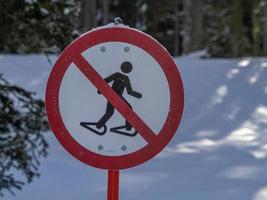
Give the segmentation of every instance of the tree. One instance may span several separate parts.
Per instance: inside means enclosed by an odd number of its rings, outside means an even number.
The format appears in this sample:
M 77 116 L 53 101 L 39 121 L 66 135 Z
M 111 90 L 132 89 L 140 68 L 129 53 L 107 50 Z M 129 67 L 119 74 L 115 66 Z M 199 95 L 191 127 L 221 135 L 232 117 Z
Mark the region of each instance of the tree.
M 35 98 L 34 93 L 28 91 L 18 86 L 11 84 L 0 75 L 0 195 L 3 195 L 3 191 L 7 190 L 13 193 L 14 189 L 21 189 L 26 182 L 31 182 L 34 178 L 39 176 L 38 170 L 40 162 L 40 158 L 47 156 L 48 152 L 48 145 L 42 133 L 48 130 L 49 128 L 44 109 L 44 104 L 43 100 Z M 0 53 L 59 53 L 79 34 L 77 22 L 79 15 L 80 3 L 73 0 L 11 0 L 9 1 L 0 1 L 0 23 L 1 27 L 0 32 Z
M 231 55 L 231 37 L 229 21 L 230 21 L 229 13 L 231 12 L 230 8 L 228 6 L 228 2 L 215 1 L 211 0 L 212 1 L 207 1 L 205 7 L 205 30 L 207 34 L 206 40 L 207 46 L 208 56 L 213 57 L 225 57 L 229 56 L 229 52 Z
M 263 55 L 266 56 L 267 56 L 267 0 L 262 0 L 261 3 L 261 4 L 263 8 L 263 16 L 262 20 L 263 24 L 263 34 L 262 32 L 263 38 L 262 37 L 263 42 Z
M 79 14 L 80 3 L 70 0 L 12 0 L 8 1 L 0 1 L 0 23 L 1 27 L 0 32 L 0 52 L 9 53 L 29 53 L 33 52 L 37 53 L 42 52 L 48 52 L 57 53 L 64 49 L 71 41 L 79 35 L 79 31 L 76 29 L 78 16 Z
M 203 47 L 204 33 L 204 25 L 203 21 L 204 17 L 203 12 L 203 0 L 194 1 L 190 0 L 183 0 L 183 5 L 184 21 L 182 30 L 183 42 L 183 53 L 187 54 L 188 53 L 197 50 L 201 49 Z
M 179 9 L 181 4 L 176 0 L 174 6 L 175 9 L 174 14 L 174 55 L 176 56 L 180 55 L 180 14 Z
M 96 27 L 97 23 L 96 16 L 97 11 L 97 7 L 96 0 L 89 0 L 91 1 L 85 0 L 79 0 L 81 3 L 80 21 L 80 24 L 82 32 L 85 32 L 90 30 L 95 27 Z
M 4 79 L 2 75 L 0 75 L 0 152 L 0 195 L 3 195 L 3 190 L 8 190 L 13 193 L 13 189 L 21 189 L 21 188 L 25 182 L 25 180 L 19 180 L 18 175 L 24 177 L 27 182 L 31 182 L 35 176 L 39 176 L 38 170 L 39 162 L 39 158 L 47 156 L 48 145 L 44 137 L 41 133 L 48 130 L 48 124 L 44 108 L 44 103 L 42 100 L 34 98 L 34 93 L 29 92 L 20 87 L 11 84 Z
M 175 35 L 175 31 L 174 31 L 177 12 L 177 4 L 176 0 L 164 0 L 160 1 L 144 0 L 143 4 L 146 5 L 146 10 L 144 13 L 146 21 L 145 27 L 144 31 L 151 35 L 166 47 L 171 54 L 173 54 L 175 49 L 174 45 Z
M 110 4 L 109 0 L 102 0 L 103 8 L 103 25 L 105 25 L 109 23 L 110 22 L 109 19 L 109 10 Z
M 252 19 L 253 28 L 252 33 L 252 37 L 253 45 L 252 49 L 253 53 L 254 56 L 258 56 L 260 55 L 261 47 L 261 28 L 261 24 L 260 19 L 261 13 L 260 0 L 254 0 L 253 2 Z
M 263 17 L 263 35 L 262 33 L 263 37 L 263 55 L 266 56 L 267 56 L 267 0 L 262 0 L 261 3 L 263 7 L 263 14 L 264 12 Z
M 211 57 L 229 57 L 254 56 L 259 56 L 264 55 L 264 46 L 266 42 L 266 36 L 265 31 L 266 24 L 265 15 L 266 11 L 265 4 L 266 0 L 256 0 L 252 1 L 242 0 L 236 0 L 232 2 L 228 0 L 222 1 L 206 0 L 205 26 L 208 37 L 206 39 L 208 46 L 208 52 Z

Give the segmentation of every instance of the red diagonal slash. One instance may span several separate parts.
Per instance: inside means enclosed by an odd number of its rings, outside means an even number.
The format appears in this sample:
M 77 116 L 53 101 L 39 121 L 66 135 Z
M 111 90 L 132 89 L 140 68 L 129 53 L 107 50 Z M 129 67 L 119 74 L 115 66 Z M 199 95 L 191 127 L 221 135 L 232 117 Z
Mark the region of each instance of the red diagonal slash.
M 128 122 L 132 124 L 132 125 L 145 140 L 149 143 L 153 142 L 156 138 L 156 135 L 144 122 L 114 91 L 87 61 L 82 55 L 77 55 L 74 59 L 73 61 L 75 64 L 80 70 L 94 85 L 106 98 L 120 113 Z

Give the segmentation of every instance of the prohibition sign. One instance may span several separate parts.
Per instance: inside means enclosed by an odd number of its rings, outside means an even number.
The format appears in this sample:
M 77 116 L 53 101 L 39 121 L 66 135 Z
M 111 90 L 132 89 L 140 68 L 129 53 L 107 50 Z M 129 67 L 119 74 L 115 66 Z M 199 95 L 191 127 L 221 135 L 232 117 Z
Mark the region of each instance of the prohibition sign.
M 49 122 L 52 130 L 59 141 L 68 152 L 81 161 L 89 165 L 99 168 L 116 170 L 128 168 L 141 164 L 157 155 L 168 143 L 174 135 L 179 125 L 182 115 L 184 103 L 184 97 L 182 81 L 176 65 L 169 53 L 155 40 L 149 36 L 137 30 L 118 26 L 119 27 L 107 27 L 94 30 L 83 35 L 68 46 L 59 57 L 52 70 L 49 77 L 46 90 L 46 108 Z M 96 71 L 94 66 L 90 64 L 90 60 L 84 59 L 83 52 L 100 44 L 109 42 L 120 42 L 135 46 L 143 50 L 155 59 L 163 71 L 168 83 L 170 98 L 168 115 L 165 122 L 159 132 L 155 133 L 142 119 L 135 111 L 130 108 L 127 104 L 108 84 L 100 74 Z M 73 63 L 79 70 L 95 87 L 133 127 L 138 133 L 148 144 L 132 153 L 116 156 L 104 155 L 98 152 L 96 153 L 85 147 L 75 140 L 70 132 L 64 123 L 59 103 L 60 89 L 66 72 Z

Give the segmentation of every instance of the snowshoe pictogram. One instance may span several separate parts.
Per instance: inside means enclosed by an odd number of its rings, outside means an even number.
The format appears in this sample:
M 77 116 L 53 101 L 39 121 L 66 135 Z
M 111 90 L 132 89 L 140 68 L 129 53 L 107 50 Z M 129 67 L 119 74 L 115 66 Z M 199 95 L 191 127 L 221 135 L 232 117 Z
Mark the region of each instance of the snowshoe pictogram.
M 111 86 L 115 93 L 117 93 L 122 100 L 132 109 L 132 107 L 123 96 L 123 93 L 126 88 L 128 94 L 131 96 L 138 98 L 142 98 L 142 94 L 133 90 L 131 84 L 129 77 L 126 74 L 130 73 L 132 70 L 132 64 L 128 61 L 126 61 L 121 64 L 121 70 L 124 74 L 117 72 L 105 78 L 106 83 L 113 82 Z M 115 108 L 114 107 L 110 102 L 107 102 L 106 111 L 103 115 L 98 122 L 80 122 L 80 125 L 89 130 L 99 135 L 103 135 L 107 132 L 106 122 L 111 118 L 114 113 Z M 125 126 L 120 126 L 112 128 L 109 130 L 112 132 L 127 136 L 133 137 L 137 135 L 136 131 L 128 132 L 132 129 L 132 125 L 126 120 L 125 121 Z M 103 126 L 104 130 L 100 132 L 100 130 Z M 98 90 L 98 95 L 102 93 Z
M 104 135 L 106 133 L 107 129 L 106 125 L 104 125 L 100 128 L 97 127 L 97 124 L 99 123 L 95 122 L 80 122 L 80 125 L 85 128 L 97 134 L 98 135 Z M 101 132 L 102 127 L 103 129 Z
M 136 136 L 137 135 L 137 131 L 131 128 L 129 131 L 126 127 L 126 125 L 123 126 L 120 126 L 111 128 L 110 130 L 111 132 L 127 136 L 132 137 Z

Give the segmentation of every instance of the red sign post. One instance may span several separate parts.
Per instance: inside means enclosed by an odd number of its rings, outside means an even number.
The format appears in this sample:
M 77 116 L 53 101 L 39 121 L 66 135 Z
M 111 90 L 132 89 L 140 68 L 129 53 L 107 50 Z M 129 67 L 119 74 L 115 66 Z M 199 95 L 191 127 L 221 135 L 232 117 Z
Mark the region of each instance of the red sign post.
M 179 125 L 182 115 L 184 103 L 184 97 L 182 81 L 176 65 L 169 53 L 155 40 L 149 36 L 137 30 L 131 28 L 119 26 L 112 27 L 100 28 L 84 34 L 69 45 L 58 58 L 50 74 L 46 91 L 46 106 L 49 122 L 52 130 L 59 141 L 68 152 L 81 161 L 91 166 L 109 170 L 108 189 L 108 200 L 114 200 L 118 199 L 119 178 L 119 170 L 139 165 L 152 158 L 160 152 L 169 142 L 175 133 Z M 169 107 L 166 119 L 159 132 L 155 132 L 135 110 L 131 108 L 126 100 L 111 87 L 107 81 L 96 68 L 92 63 L 90 59 L 85 57 L 85 52 L 97 47 L 102 44 L 108 44 L 112 45 L 121 44 L 127 44 L 133 48 L 139 49 L 156 62 L 166 79 L 169 91 Z M 69 125 L 67 119 L 71 117 L 65 114 L 64 110 L 67 104 L 64 100 L 63 90 L 65 82 L 73 80 L 66 78 L 74 65 L 76 70 L 78 70 L 95 89 L 104 96 L 106 100 L 110 103 L 136 131 L 137 137 L 141 136 L 144 141 L 144 145 L 130 152 L 125 151 L 126 147 L 122 148 L 122 152 L 112 154 L 110 153 L 102 153 L 103 145 L 99 145 L 97 150 L 92 149 L 93 144 L 87 145 L 81 144 L 80 140 L 75 138 L 79 131 L 71 131 L 78 130 L 84 131 L 80 125 Z M 109 136 L 103 136 L 99 133 L 95 132 L 97 135 L 92 136 L 96 141 Z M 118 58 L 120 56 L 119 51 L 114 52 Z M 103 47 L 101 51 L 106 51 Z M 99 54 L 94 54 L 93 58 Z M 141 94 L 136 96 L 141 98 Z M 153 70 L 150 75 L 153 76 Z
M 118 200 L 119 198 L 119 170 L 109 170 L 108 173 L 108 192 L 107 196 L 108 198 L 106 199 L 111 200 Z

